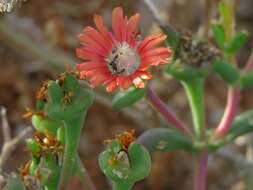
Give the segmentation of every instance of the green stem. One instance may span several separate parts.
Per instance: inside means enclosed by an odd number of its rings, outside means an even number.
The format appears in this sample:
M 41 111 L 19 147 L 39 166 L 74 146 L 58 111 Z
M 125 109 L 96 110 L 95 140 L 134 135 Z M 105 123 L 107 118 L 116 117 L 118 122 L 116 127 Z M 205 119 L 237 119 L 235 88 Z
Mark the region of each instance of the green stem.
M 113 190 L 131 190 L 133 186 L 133 184 L 123 183 L 113 183 Z
M 202 78 L 198 78 L 196 79 L 190 80 L 182 82 L 186 92 L 190 106 L 192 114 L 193 121 L 196 138 L 197 141 L 199 141 L 203 140 L 205 133 L 205 119 L 204 100 L 204 88 L 203 90 L 204 83 L 204 79 Z
M 72 175 L 74 171 L 76 163 L 76 158 L 79 141 L 83 122 L 85 118 L 86 114 L 86 112 L 83 114 L 81 114 L 76 117 L 64 122 L 65 126 L 65 144 L 63 162 L 61 172 L 60 182 L 58 185 L 58 190 L 65 190 L 69 179 Z

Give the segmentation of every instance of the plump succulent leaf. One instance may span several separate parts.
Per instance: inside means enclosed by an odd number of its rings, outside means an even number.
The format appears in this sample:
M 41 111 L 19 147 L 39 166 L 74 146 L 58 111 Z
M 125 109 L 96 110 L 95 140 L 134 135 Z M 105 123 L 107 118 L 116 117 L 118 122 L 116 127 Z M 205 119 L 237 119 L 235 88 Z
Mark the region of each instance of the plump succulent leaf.
M 236 53 L 246 42 L 248 37 L 248 33 L 244 31 L 240 31 L 242 32 L 238 32 L 235 36 L 227 45 L 225 49 L 226 52 L 232 54 Z
M 146 131 L 141 135 L 138 137 L 137 141 L 141 144 L 151 153 L 155 151 L 172 151 L 179 150 L 192 151 L 194 150 L 193 143 L 189 139 L 178 132 L 167 128 L 153 128 L 155 129 L 150 129 Z
M 46 106 L 48 114 L 51 119 L 59 121 L 63 121 L 70 118 L 73 118 L 86 110 L 90 107 L 93 101 L 93 97 L 91 92 L 89 90 L 81 88 L 80 87 L 78 83 L 77 79 L 71 76 L 67 76 L 61 85 L 56 82 L 53 81 L 49 83 L 48 89 L 49 101 Z
M 220 48 L 223 49 L 225 45 L 226 34 L 224 29 L 223 26 L 217 23 L 213 23 L 212 26 L 213 38 L 214 36 L 215 41 Z
M 133 142 L 129 145 L 128 150 L 122 150 L 122 146 L 120 142 L 116 140 L 114 140 L 107 146 L 106 150 L 101 153 L 99 157 L 99 163 L 100 167 L 103 172 L 112 182 L 115 189 L 119 189 L 126 190 L 130 189 L 136 182 L 143 179 L 149 175 L 151 168 L 151 159 L 149 154 L 147 150 L 141 145 L 135 142 Z
M 170 64 L 168 65 L 167 69 L 167 73 L 171 75 L 175 78 L 179 80 L 185 81 L 190 80 L 197 79 L 195 78 L 200 78 L 206 75 L 206 72 L 204 68 L 202 69 L 198 69 L 194 68 L 191 66 L 186 65 L 175 62 L 176 63 Z
M 253 87 L 253 71 L 249 71 L 251 72 L 246 73 L 242 75 L 241 74 L 240 83 L 241 89 L 243 90 Z
M 239 73 L 238 69 L 234 67 L 234 65 L 228 63 L 224 60 L 220 59 L 216 59 L 214 62 L 213 67 L 214 71 L 219 74 L 221 78 L 225 81 L 230 84 L 233 84 L 237 82 L 239 78 Z
M 36 130 L 40 132 L 45 133 L 49 131 L 49 132 L 54 134 L 55 136 L 57 131 L 57 130 L 61 125 L 62 127 L 62 123 L 58 121 L 53 120 L 48 117 L 46 117 L 38 115 L 36 115 L 36 114 L 32 116 L 32 123 Z
M 130 88 L 129 90 L 125 91 L 121 91 L 117 93 L 114 97 L 112 102 L 113 106 L 116 110 L 119 110 L 132 105 L 141 99 L 145 94 L 145 89 Z

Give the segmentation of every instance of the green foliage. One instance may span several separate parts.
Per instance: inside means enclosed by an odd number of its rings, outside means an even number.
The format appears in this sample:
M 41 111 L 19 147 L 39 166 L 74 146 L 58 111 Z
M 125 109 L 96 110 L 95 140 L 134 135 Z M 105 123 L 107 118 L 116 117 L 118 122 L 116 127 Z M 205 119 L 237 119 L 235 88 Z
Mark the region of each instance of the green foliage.
M 240 81 L 241 89 L 244 90 L 248 88 L 249 88 L 253 87 L 253 71 L 249 71 L 251 72 L 248 72 L 242 75 L 240 79 Z
M 130 88 L 126 91 L 121 91 L 119 92 L 114 96 L 112 104 L 113 104 L 113 108 L 116 108 L 114 109 L 119 110 L 132 105 L 141 99 L 145 94 L 145 89 L 138 89 L 133 87 L 131 88 Z
M 141 145 L 135 142 L 133 142 L 129 145 L 128 150 L 123 150 L 122 145 L 119 141 L 113 140 L 107 147 L 105 151 L 100 154 L 99 159 L 99 163 L 100 167 L 103 172 L 112 182 L 115 190 L 127 190 L 131 189 L 134 183 L 147 177 L 150 172 L 151 168 L 151 161 L 150 156 L 147 150 Z
M 179 80 L 185 81 L 192 80 L 197 79 L 195 78 L 200 78 L 206 75 L 207 73 L 207 72 L 204 68 L 200 69 L 195 68 L 191 66 L 182 64 L 177 62 L 176 62 L 172 64 L 169 64 L 167 69 L 167 73 L 171 75 L 175 78 Z
M 245 134 L 249 133 L 253 131 L 253 110 L 249 110 L 241 114 L 236 117 L 229 132 L 224 138 L 223 140 L 227 142 L 227 143 L 232 141 L 238 137 Z
M 217 23 L 213 23 L 212 26 L 212 30 L 215 41 L 220 48 L 223 49 L 225 45 L 226 34 L 224 29 L 223 26 Z
M 214 71 L 220 75 L 223 80 L 232 85 L 236 83 L 238 81 L 240 74 L 239 76 L 239 72 L 237 68 L 235 68 L 235 66 L 226 62 L 225 60 L 220 59 L 216 59 L 214 62 L 213 67 Z
M 182 150 L 189 151 L 189 152 L 193 151 L 193 144 L 190 139 L 187 138 L 189 137 L 184 136 L 180 133 L 176 131 L 170 129 L 164 128 L 153 128 L 155 129 L 150 129 L 146 131 L 141 135 L 138 137 L 137 141 L 141 144 L 151 153 L 155 151 L 169 151 Z
M 52 81 L 49 83 L 48 88 L 49 101 L 46 105 L 49 117 L 54 120 L 61 121 L 66 120 L 70 118 L 73 118 L 78 115 L 85 110 L 87 110 L 91 105 L 93 100 L 91 92 L 88 90 L 80 88 L 80 86 L 77 80 L 71 75 L 67 75 L 61 87 L 57 82 Z
M 29 168 L 29 173 L 31 176 L 35 176 L 36 174 L 37 168 L 38 170 L 38 165 L 40 161 L 40 159 L 33 155 L 32 158 Z
M 65 144 L 65 134 L 64 127 L 60 127 L 59 129 L 58 127 L 57 134 L 57 140 L 58 140 L 62 143 L 60 144 Z
M 55 156 L 49 155 L 47 155 L 43 157 L 41 161 L 41 169 L 40 167 L 41 176 L 42 180 L 41 178 L 42 187 L 43 186 L 47 187 L 48 190 L 53 190 L 57 189 L 57 186 L 59 181 L 60 173 L 60 169 L 61 169 L 59 164 Z
M 223 146 L 234 141 L 237 137 L 244 135 L 253 131 L 253 119 L 252 121 L 253 115 L 253 110 L 249 110 L 239 115 L 235 118 L 231 128 L 227 134 L 221 139 L 216 140 L 214 139 L 210 141 L 208 146 L 210 151 L 214 151 Z
M 26 139 L 26 147 L 32 154 L 33 155 L 38 155 L 38 154 L 40 151 L 41 150 L 39 145 L 34 139 L 30 138 Z
M 228 53 L 233 54 L 237 52 L 246 42 L 248 38 L 248 33 L 244 31 L 240 31 L 242 32 L 238 32 L 232 40 L 227 43 L 225 50 Z
M 40 132 L 45 133 L 48 131 L 49 131 L 55 135 L 56 135 L 57 131 L 57 130 L 62 124 L 61 122 L 53 120 L 47 117 L 38 115 L 37 116 L 36 114 L 32 116 L 32 123 L 36 130 Z

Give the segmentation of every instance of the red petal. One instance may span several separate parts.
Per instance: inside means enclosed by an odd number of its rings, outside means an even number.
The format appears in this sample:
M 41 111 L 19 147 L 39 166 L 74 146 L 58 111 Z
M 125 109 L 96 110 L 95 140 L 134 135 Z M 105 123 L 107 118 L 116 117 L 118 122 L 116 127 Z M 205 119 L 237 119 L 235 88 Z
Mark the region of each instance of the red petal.
M 138 49 L 139 54 L 141 54 L 146 51 L 158 45 L 165 40 L 167 36 L 162 33 L 158 33 L 160 34 L 152 35 L 144 39 L 139 46 Z
M 76 53 L 77 57 L 78 57 L 84 60 L 93 60 L 97 62 L 103 62 L 104 60 L 104 56 L 98 54 L 84 47 L 80 48 L 78 48 L 76 49 Z
M 111 46 L 115 45 L 109 34 L 109 32 L 103 21 L 102 17 L 99 15 L 94 15 L 94 21 L 97 28 L 104 37 L 108 42 L 109 44 L 110 42 Z
M 117 87 L 117 85 L 116 80 L 115 80 L 111 82 L 107 85 L 106 90 L 109 92 L 113 92 Z
M 121 25 L 124 21 L 123 15 L 123 11 L 121 7 L 117 7 L 113 9 L 112 16 L 112 27 L 117 40 L 121 42 L 122 40 L 122 34 L 121 27 L 122 29 Z
M 123 83 L 122 86 L 123 89 L 125 90 L 129 88 L 129 87 L 132 83 L 131 77 L 126 77 L 126 78 Z
M 109 79 L 110 77 L 109 73 L 107 74 L 103 74 L 97 75 L 91 78 L 90 81 L 93 88 L 100 84 L 101 84 L 105 83 L 103 82 Z
M 81 34 L 78 36 L 81 43 L 83 45 L 86 47 L 90 48 L 95 49 L 101 52 L 105 55 L 108 53 L 108 50 L 103 47 L 103 46 L 99 44 L 88 35 L 87 34 L 86 32 L 85 34 Z
M 142 54 L 142 58 L 147 58 L 153 56 L 159 56 L 157 57 L 162 56 L 169 57 L 171 54 L 171 50 L 170 48 L 160 47 L 158 48 L 157 48 L 149 50 Z
M 145 80 L 149 80 L 153 77 L 152 76 L 149 72 L 143 71 L 137 71 L 138 76 L 142 79 Z
M 84 62 L 82 63 L 76 65 L 76 66 L 79 71 L 86 70 L 91 70 L 99 68 L 104 68 L 108 67 L 103 63 L 99 62 Z
M 140 18 L 140 14 L 136 14 L 132 16 L 131 16 L 129 20 L 129 22 L 127 26 L 127 37 L 126 41 L 130 44 L 132 40 L 132 38 L 135 38 L 135 35 L 134 35 L 137 29 L 138 23 L 139 25 Z
M 84 29 L 84 33 L 97 43 L 101 46 L 106 50 L 110 50 L 112 47 L 112 46 L 104 37 L 104 36 L 95 29 L 92 27 L 87 27 Z
M 145 83 L 143 81 L 140 77 L 135 77 L 133 80 L 133 84 L 134 84 L 136 88 L 144 88 L 145 87 Z

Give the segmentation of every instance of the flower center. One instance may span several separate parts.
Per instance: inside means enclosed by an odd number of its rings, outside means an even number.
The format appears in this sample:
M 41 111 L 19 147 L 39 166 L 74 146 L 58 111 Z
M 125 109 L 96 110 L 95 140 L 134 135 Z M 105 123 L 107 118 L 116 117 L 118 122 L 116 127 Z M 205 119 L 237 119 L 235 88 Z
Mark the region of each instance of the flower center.
M 109 55 L 105 60 L 107 62 L 109 70 L 113 73 L 111 74 L 122 76 L 127 76 L 133 74 L 138 68 L 140 64 L 140 58 L 136 51 L 126 42 L 121 42 L 123 43 L 119 43 L 116 47 L 115 46 L 112 50 Z

